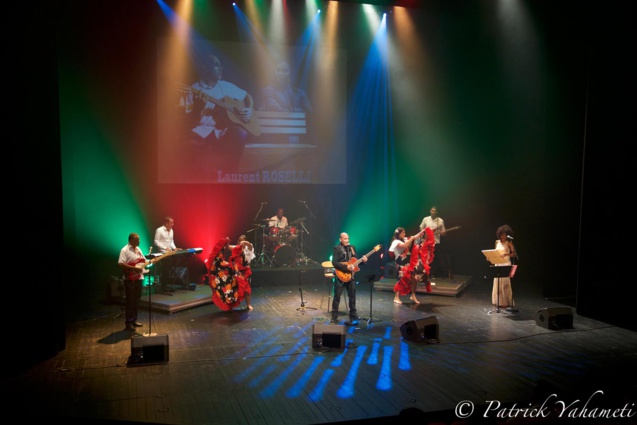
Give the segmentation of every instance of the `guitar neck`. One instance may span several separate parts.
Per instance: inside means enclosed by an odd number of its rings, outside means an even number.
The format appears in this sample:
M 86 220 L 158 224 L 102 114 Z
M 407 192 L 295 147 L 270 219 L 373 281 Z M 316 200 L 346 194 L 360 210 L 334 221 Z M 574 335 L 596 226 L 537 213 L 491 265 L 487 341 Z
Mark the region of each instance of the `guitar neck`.
M 357 265 L 361 263 L 359 262 L 362 262 L 364 257 L 368 257 L 372 254 L 377 251 L 376 249 L 372 249 L 372 250 L 359 259 L 358 259 L 352 264 Z

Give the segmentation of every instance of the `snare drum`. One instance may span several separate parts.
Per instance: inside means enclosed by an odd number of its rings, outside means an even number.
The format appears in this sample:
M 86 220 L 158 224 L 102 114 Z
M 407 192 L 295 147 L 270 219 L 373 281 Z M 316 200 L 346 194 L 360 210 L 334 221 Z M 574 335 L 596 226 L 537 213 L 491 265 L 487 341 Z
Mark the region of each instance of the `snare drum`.
M 281 236 L 280 233 L 281 233 L 281 229 L 280 228 L 275 226 L 271 226 L 268 230 L 268 234 L 267 238 L 271 241 L 273 241 L 278 242 Z
M 298 229 L 294 226 L 290 226 L 287 228 L 286 237 L 287 242 L 291 242 L 297 238 L 298 236 Z
M 277 266 L 282 267 L 289 267 L 293 265 L 296 259 L 296 250 L 290 245 L 284 244 L 280 244 L 275 247 L 274 252 L 274 261 Z

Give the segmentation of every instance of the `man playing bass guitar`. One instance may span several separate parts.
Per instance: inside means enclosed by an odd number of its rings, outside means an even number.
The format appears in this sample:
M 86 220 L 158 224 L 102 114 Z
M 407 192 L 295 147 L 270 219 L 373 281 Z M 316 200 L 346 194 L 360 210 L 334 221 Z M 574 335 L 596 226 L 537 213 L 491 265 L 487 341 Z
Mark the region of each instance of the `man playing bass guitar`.
M 349 235 L 344 232 L 340 234 L 340 243 L 333 247 L 332 263 L 335 269 L 334 290 L 334 294 L 332 304 L 332 314 L 331 323 L 338 323 L 338 315 L 340 300 L 344 289 L 347 290 L 349 305 L 349 312 L 350 324 L 354 325 L 358 323 L 359 317 L 357 316 L 356 303 L 356 284 L 352 276 L 357 267 L 349 261 L 356 258 L 356 251 L 355 247 L 349 244 Z M 367 256 L 361 258 L 362 262 L 367 262 Z

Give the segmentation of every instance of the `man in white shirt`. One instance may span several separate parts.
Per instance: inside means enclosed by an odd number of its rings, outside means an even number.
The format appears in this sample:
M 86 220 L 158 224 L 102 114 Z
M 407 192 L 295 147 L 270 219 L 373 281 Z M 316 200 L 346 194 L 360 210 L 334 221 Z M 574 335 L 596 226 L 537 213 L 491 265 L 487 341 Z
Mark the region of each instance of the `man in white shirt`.
M 174 240 L 174 233 L 173 229 L 174 225 L 174 220 L 171 216 L 167 216 L 164 220 L 164 225 L 163 225 L 156 229 L 154 239 L 154 244 L 156 248 L 162 253 L 170 251 L 176 250 L 176 246 Z
M 430 216 L 424 217 L 420 225 L 420 229 L 430 228 L 434 234 L 435 244 L 434 259 L 431 265 L 431 273 L 432 277 L 447 277 L 446 255 L 443 244 L 441 244 L 441 236 L 446 235 L 446 230 L 444 220 L 437 215 L 437 208 L 435 205 L 430 208 Z

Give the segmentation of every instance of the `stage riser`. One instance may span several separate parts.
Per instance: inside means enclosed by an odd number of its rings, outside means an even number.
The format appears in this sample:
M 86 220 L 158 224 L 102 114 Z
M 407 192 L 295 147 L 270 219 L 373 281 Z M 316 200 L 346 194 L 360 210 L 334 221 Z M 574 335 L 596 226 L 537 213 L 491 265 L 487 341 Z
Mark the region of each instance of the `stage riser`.
M 452 279 L 435 279 L 436 284 L 431 287 L 432 290 L 431 295 L 437 295 L 458 297 L 467 287 L 471 281 L 471 276 L 456 276 Z M 395 279 L 389 278 L 383 278 L 374 284 L 374 289 L 378 291 L 393 291 L 396 281 Z M 422 285 L 418 285 L 416 292 L 420 294 L 428 294 L 424 286 Z

